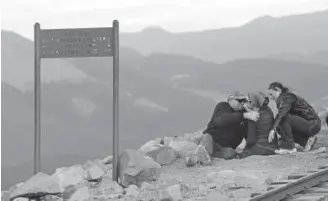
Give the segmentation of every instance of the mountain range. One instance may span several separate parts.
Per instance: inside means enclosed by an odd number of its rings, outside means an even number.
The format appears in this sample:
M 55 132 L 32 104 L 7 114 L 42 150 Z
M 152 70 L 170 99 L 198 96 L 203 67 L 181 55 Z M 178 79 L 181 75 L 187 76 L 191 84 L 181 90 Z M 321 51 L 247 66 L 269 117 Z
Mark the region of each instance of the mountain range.
M 152 53 L 160 53 L 181 54 L 219 63 L 223 63 L 231 60 L 243 58 L 256 58 L 274 54 L 289 53 L 308 54 L 327 49 L 328 40 L 326 36 L 328 35 L 328 10 L 324 10 L 319 12 L 280 17 L 276 18 L 269 16 L 262 16 L 240 27 L 228 28 L 214 30 L 191 32 L 174 34 L 162 29 L 159 27 L 151 27 L 137 33 L 126 33 L 121 35 L 121 45 L 134 48 L 143 54 L 148 55 Z
M 327 87 L 328 64 L 326 58 L 328 52 L 327 39 L 320 37 L 328 31 L 320 25 L 328 23 L 327 11 L 305 15 L 285 17 L 280 19 L 260 18 L 239 28 L 208 31 L 195 33 L 173 34 L 151 29 L 145 32 L 132 34 L 122 33 L 120 53 L 120 149 L 141 147 L 140 145 L 151 139 L 163 136 L 172 136 L 204 129 L 217 102 L 224 100 L 227 94 L 235 90 L 250 91 L 265 90 L 271 81 L 280 81 L 290 87 L 311 102 L 321 103 L 327 95 Z M 112 58 L 81 58 L 77 59 L 42 59 L 42 172 L 51 173 L 58 167 L 82 163 L 93 158 L 103 157 L 112 154 Z M 33 42 L 15 33 L 2 30 L 2 84 L 2 121 L 2 185 L 4 189 L 14 184 L 25 180 L 33 174 L 33 125 L 34 117 L 33 108 Z M 284 40 L 292 34 L 287 29 L 284 35 L 271 27 L 290 26 L 295 24 L 314 40 L 311 45 L 302 37 L 293 38 L 287 49 Z M 237 47 L 248 47 L 249 54 L 244 48 L 227 49 L 227 54 L 220 54 L 225 45 L 217 45 L 222 50 L 214 51 L 215 44 L 228 44 L 230 40 Z M 275 43 L 274 51 L 264 51 L 263 47 Z M 245 40 L 248 32 L 262 37 Z M 184 45 L 188 38 L 194 41 L 190 47 Z M 304 28 L 312 22 L 312 32 Z M 175 50 L 171 52 L 162 51 L 169 46 Z M 161 40 L 155 41 L 157 33 L 161 35 Z M 290 44 L 301 44 L 298 49 Z M 172 42 L 167 42 L 165 37 L 171 38 Z M 134 45 L 144 41 L 145 45 Z M 223 37 L 214 37 L 215 33 Z M 262 32 L 268 27 L 267 33 Z M 207 54 L 203 51 L 208 47 Z

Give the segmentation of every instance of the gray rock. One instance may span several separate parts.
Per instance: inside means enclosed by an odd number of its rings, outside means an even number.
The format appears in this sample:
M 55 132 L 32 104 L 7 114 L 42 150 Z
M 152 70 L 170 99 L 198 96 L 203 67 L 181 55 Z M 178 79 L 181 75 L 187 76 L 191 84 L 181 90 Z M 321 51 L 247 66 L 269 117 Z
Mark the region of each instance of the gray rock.
M 125 152 L 124 150 L 120 156 L 119 165 L 119 174 L 120 182 L 122 186 L 126 187 L 131 184 L 135 185 L 140 186 L 142 182 L 146 181 L 147 182 L 156 180 L 160 175 L 161 171 L 161 166 L 152 159 L 151 157 L 147 156 L 142 152 L 129 149 L 125 150 Z
M 84 179 L 88 181 L 97 180 L 98 180 L 103 177 L 105 173 L 98 165 L 95 164 L 91 166 L 86 169 L 84 173 Z
M 153 150 L 146 153 L 146 155 L 150 157 L 156 162 L 161 165 L 167 165 L 173 163 L 176 159 L 177 161 L 178 155 L 177 151 L 176 151 L 170 147 L 160 147 L 157 149 Z
M 70 197 L 69 201 L 85 201 L 90 200 L 91 196 L 88 188 L 86 187 L 84 187 L 79 189 Z
M 174 185 L 159 189 L 158 191 L 159 199 L 161 201 L 178 201 L 182 200 L 182 194 L 180 190 L 181 189 L 180 184 L 176 184 Z
M 100 184 L 97 185 L 89 188 L 91 196 L 92 201 L 93 200 L 106 199 L 104 200 L 112 199 L 116 199 L 121 197 L 123 193 L 124 190 L 123 189 L 117 182 L 112 180 L 111 178 L 105 177 L 104 177 L 100 183 Z
M 81 165 L 74 165 L 76 166 L 58 168 L 55 172 L 51 177 L 58 182 L 61 190 L 64 191 L 66 187 L 73 185 L 73 186 L 83 181 L 83 175 L 84 171 Z
M 127 196 L 133 197 L 137 197 L 139 194 L 140 193 L 137 186 L 135 185 L 129 185 L 125 190 Z
M 50 176 L 46 174 L 42 173 L 38 173 L 25 182 L 16 189 L 11 193 L 10 198 L 12 199 L 20 197 L 30 198 L 33 197 L 40 197 L 48 195 L 55 195 L 60 194 L 62 193 L 62 189 L 60 188 L 59 183 Z
M 111 155 L 109 156 L 108 156 L 101 160 L 102 163 L 105 164 L 112 164 L 113 160 L 113 156 Z
M 140 189 L 143 190 L 154 190 L 155 188 L 155 186 L 151 184 L 150 184 L 147 182 L 142 182 Z
M 195 155 L 195 151 L 196 151 L 198 145 L 194 143 L 186 141 L 174 140 L 170 142 L 169 147 L 170 147 L 178 152 L 179 156 L 179 157 L 184 158 L 189 157 L 187 156 Z
M 162 140 L 161 138 L 157 138 L 157 139 L 149 141 L 143 145 L 141 147 L 139 151 L 141 151 L 145 153 L 149 152 L 153 150 L 155 150 L 163 146 L 162 143 L 161 145 Z

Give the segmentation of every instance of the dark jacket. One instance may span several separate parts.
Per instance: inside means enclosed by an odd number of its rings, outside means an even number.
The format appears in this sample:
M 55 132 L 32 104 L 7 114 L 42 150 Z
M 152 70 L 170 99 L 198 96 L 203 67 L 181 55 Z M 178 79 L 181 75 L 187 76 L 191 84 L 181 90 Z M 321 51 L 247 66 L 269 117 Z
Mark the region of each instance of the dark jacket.
M 328 127 L 328 114 L 325 119 L 325 120 Z
M 247 132 L 247 126 L 243 118 L 243 113 L 246 111 L 235 112 L 230 106 L 228 102 L 221 102 L 216 105 L 210 121 L 207 126 L 207 127 L 203 133 L 209 133 L 213 138 L 214 142 L 224 147 L 230 147 L 234 149 L 242 142 L 243 138 L 246 138 Z
M 246 146 L 242 153 L 240 155 L 241 158 L 248 157 L 246 156 L 253 155 L 269 155 L 274 154 L 274 150 L 277 149 L 277 140 L 275 139 L 270 143 L 268 142 L 268 138 L 271 128 L 272 130 L 274 119 L 274 115 L 271 109 L 268 105 L 269 101 L 267 98 L 266 100 L 263 104 L 259 109 L 260 118 L 259 118 L 257 122 L 252 121 L 248 119 L 248 129 L 246 142 Z
M 302 98 L 299 96 L 295 94 L 288 91 L 286 92 L 282 92 L 278 99 L 276 103 L 278 109 L 278 113 L 276 117 L 274 122 L 273 129 L 276 130 L 279 125 L 281 121 L 288 113 L 290 114 L 299 116 L 307 120 L 317 120 L 321 122 L 320 118 L 312 106 Z
M 247 134 L 246 147 L 250 148 L 256 144 L 261 144 L 264 146 L 271 146 L 269 142 L 268 141 L 268 137 L 271 130 L 273 126 L 274 118 L 274 116 L 272 110 L 267 106 L 262 106 L 259 110 L 260 117 L 257 122 L 254 122 L 249 120 L 248 123 L 248 130 Z

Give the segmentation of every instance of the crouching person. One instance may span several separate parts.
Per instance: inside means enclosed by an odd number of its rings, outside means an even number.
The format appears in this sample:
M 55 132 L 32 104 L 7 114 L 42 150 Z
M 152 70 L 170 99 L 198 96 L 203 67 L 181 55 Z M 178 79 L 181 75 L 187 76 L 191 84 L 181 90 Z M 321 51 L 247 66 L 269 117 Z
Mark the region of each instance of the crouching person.
M 200 145 L 204 146 L 206 150 L 212 158 L 218 158 L 231 159 L 236 158 L 237 154 L 236 149 L 238 146 L 247 135 L 247 120 L 257 121 L 259 117 L 259 113 L 256 111 L 245 111 L 244 106 L 247 100 L 247 96 L 246 96 L 240 92 L 237 92 L 232 95 L 229 95 L 226 101 L 218 103 L 215 108 L 210 121 L 204 131 L 200 141 Z
M 271 141 L 275 138 L 275 134 L 278 130 L 281 135 L 281 140 L 279 143 L 279 150 L 276 151 L 277 154 L 287 154 L 297 152 L 295 145 L 297 143 L 304 147 L 304 151 L 310 151 L 313 147 L 317 139 L 316 135 L 320 132 L 321 128 L 321 120 L 315 110 L 308 102 L 298 95 L 290 91 L 279 82 L 274 82 L 269 85 L 268 92 L 271 99 L 275 101 L 278 109 L 278 113 L 275 119 L 272 130 L 270 132 L 268 140 Z
M 276 137 L 271 143 L 268 140 L 269 134 L 273 126 L 274 120 L 274 115 L 270 107 L 268 106 L 269 102 L 269 98 L 264 95 L 264 94 L 260 92 L 258 93 L 249 93 L 248 96 L 249 102 L 245 103 L 245 109 L 248 111 L 259 111 L 259 118 L 257 122 L 250 120 L 247 121 L 248 130 L 247 135 L 246 141 L 246 145 L 243 151 L 239 156 L 240 158 L 244 158 L 251 155 L 271 155 L 275 154 L 274 150 L 278 149 Z

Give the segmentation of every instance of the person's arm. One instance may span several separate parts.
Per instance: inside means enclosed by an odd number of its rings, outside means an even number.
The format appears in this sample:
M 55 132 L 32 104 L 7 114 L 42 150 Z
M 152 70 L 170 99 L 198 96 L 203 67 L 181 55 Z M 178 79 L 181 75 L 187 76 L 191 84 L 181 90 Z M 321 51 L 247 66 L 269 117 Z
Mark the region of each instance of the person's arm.
M 292 107 L 293 103 L 297 100 L 296 99 L 295 95 L 291 94 L 288 94 L 284 95 L 284 96 L 280 106 L 278 110 L 278 114 L 277 114 L 275 119 L 274 122 L 272 130 L 276 131 L 276 130 L 280 123 L 283 118 L 285 117 Z
M 214 112 L 212 120 L 215 126 L 221 127 L 219 126 L 235 125 L 241 123 L 243 119 L 243 112 L 245 111 L 237 112 L 231 112 L 230 108 L 229 107 L 226 103 L 219 103 L 216 108 Z

